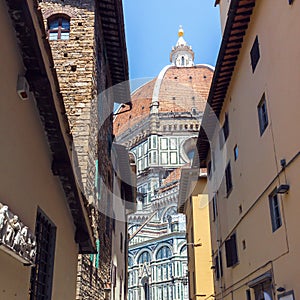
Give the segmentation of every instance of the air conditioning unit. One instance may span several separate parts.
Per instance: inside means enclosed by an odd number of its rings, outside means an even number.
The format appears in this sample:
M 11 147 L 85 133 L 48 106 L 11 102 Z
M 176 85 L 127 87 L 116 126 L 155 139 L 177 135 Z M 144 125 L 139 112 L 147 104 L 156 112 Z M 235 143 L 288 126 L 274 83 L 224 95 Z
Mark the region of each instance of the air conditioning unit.
M 28 100 L 29 98 L 29 86 L 27 81 L 25 77 L 24 76 L 20 76 L 18 77 L 17 88 L 17 92 L 21 100 Z

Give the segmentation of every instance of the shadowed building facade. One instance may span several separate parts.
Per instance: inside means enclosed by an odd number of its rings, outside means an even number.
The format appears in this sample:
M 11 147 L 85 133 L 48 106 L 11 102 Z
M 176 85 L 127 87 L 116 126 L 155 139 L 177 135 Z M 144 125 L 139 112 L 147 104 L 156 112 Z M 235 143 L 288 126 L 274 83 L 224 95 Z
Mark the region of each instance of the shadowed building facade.
M 57 74 L 59 82 L 59 88 L 58 92 L 63 98 L 65 109 L 73 139 L 72 149 L 73 153 L 73 165 L 76 169 L 77 179 L 81 186 L 81 190 L 87 199 L 86 204 L 91 221 L 96 242 L 97 254 L 89 255 L 80 255 L 78 259 L 77 299 L 109 299 L 111 290 L 113 295 L 117 286 L 119 295 L 126 295 L 126 253 L 117 254 L 118 249 L 126 247 L 119 245 L 119 235 L 127 236 L 127 229 L 123 226 L 115 226 L 113 201 L 114 193 L 119 193 L 122 185 L 114 175 L 115 170 L 112 164 L 112 145 L 113 141 L 112 116 L 114 102 L 130 102 L 130 95 L 128 87 L 124 84 L 113 97 L 102 97 L 104 91 L 119 83 L 128 81 L 128 69 L 124 27 L 122 1 L 118 0 L 100 1 L 78 0 L 41 0 L 38 5 L 43 15 L 43 21 L 45 29 L 45 38 L 49 40 L 54 63 L 52 67 Z M 115 255 L 124 256 L 123 263 L 120 263 L 120 274 L 115 278 L 116 264 Z M 55 162 L 60 165 L 59 156 Z M 125 215 L 125 207 L 120 208 Z

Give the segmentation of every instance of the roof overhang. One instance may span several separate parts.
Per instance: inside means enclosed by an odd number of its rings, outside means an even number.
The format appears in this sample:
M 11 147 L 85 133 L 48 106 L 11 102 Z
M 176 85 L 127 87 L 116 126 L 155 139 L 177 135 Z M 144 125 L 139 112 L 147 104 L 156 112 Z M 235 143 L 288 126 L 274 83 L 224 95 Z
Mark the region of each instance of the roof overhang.
M 38 9 L 38 4 L 36 0 L 30 2 L 24 1 L 6 0 L 11 19 L 16 32 L 21 53 L 26 72 L 25 76 L 34 95 L 39 113 L 53 158 L 52 171 L 59 178 L 72 215 L 74 224 L 76 229 L 75 240 L 79 245 L 79 249 L 80 253 L 96 253 L 95 243 L 88 215 L 85 206 L 87 202 L 78 185 L 72 168 L 71 155 L 68 145 L 72 143 L 67 117 L 65 113 L 63 99 L 59 92 L 59 86 L 57 76 L 54 68 L 49 72 L 49 67 L 54 65 L 51 53 L 50 45 L 46 39 L 42 40 L 42 36 L 46 36 L 44 26 L 42 14 Z M 30 13 L 29 3 L 32 4 L 34 15 Z M 50 81 L 50 77 L 55 86 L 56 95 Z M 44 61 L 43 54 L 46 54 L 47 60 L 47 65 Z M 33 24 L 39 24 L 38 28 Z M 48 74 L 52 74 L 49 78 Z
M 177 208 L 179 213 L 184 213 L 185 209 L 185 204 L 187 200 L 189 200 L 190 196 L 191 196 L 199 177 L 200 172 L 199 168 L 183 168 L 181 171 L 181 176 L 180 181 L 179 192 Z
M 104 1 L 96 1 L 97 8 L 101 21 L 101 26 L 105 47 L 105 51 L 108 62 L 111 77 L 113 89 L 114 102 L 119 103 L 131 103 L 130 94 L 128 63 L 127 50 L 126 45 L 124 25 L 123 8 L 121 0 L 106 0 Z
M 222 109 L 231 80 L 239 55 L 243 42 L 243 37 L 245 36 L 256 1 L 254 0 L 232 0 L 229 8 L 227 20 L 219 53 L 213 78 L 207 102 L 208 104 L 205 110 L 197 143 L 200 163 L 201 168 L 206 166 L 206 159 L 210 146 L 208 136 L 212 136 L 212 132 L 214 131 L 216 126 L 215 121 L 217 119 L 210 116 L 213 112 L 218 119 Z

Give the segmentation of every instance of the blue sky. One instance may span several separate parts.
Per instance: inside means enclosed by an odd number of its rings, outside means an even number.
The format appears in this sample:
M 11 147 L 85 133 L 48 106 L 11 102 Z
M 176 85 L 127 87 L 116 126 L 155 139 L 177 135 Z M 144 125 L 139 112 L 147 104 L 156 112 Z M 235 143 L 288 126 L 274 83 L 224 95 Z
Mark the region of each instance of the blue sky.
M 215 65 L 219 49 L 221 37 L 221 33 L 219 17 L 219 8 L 214 6 L 215 0 L 147 0 L 123 0 L 127 46 L 129 62 L 130 79 L 150 77 L 156 77 L 162 68 L 170 63 L 169 58 L 170 52 L 172 48 L 177 42 L 179 25 L 182 25 L 185 32 L 184 38 L 193 49 L 195 53 L 195 63 L 201 63 Z

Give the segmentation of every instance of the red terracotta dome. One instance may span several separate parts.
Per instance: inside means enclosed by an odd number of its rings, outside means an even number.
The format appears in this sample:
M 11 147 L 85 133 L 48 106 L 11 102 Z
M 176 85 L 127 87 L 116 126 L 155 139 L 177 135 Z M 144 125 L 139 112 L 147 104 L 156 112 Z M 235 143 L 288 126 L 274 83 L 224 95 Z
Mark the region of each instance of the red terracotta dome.
M 158 77 L 150 81 L 139 88 L 132 94 L 132 109 L 129 111 L 127 106 L 121 107 L 117 112 L 114 122 L 114 134 L 118 135 L 139 122 L 143 119 L 149 117 L 150 113 L 190 112 L 194 109 L 199 112 L 204 110 L 210 87 L 213 75 L 213 68 L 207 65 L 197 65 L 190 67 L 167 66 L 161 71 Z

